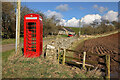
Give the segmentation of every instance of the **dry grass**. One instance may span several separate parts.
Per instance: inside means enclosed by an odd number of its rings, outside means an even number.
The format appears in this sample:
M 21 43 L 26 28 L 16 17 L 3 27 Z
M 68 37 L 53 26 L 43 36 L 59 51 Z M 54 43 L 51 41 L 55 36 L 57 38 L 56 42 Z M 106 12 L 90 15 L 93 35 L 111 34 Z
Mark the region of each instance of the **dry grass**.
M 9 56 L 7 61 L 4 62 L 2 68 L 3 66 L 3 69 L 2 74 L 3 78 L 88 78 L 93 77 L 91 78 L 101 77 L 101 74 L 97 71 L 87 71 L 82 69 L 76 68 L 78 67 L 73 67 L 60 64 L 59 64 L 55 61 L 47 59 L 44 59 L 43 55 L 42 55 L 38 58 L 24 58 L 24 56 L 22 56 L 22 52 L 19 54 L 15 54 L 14 51 L 13 51 L 10 56 Z

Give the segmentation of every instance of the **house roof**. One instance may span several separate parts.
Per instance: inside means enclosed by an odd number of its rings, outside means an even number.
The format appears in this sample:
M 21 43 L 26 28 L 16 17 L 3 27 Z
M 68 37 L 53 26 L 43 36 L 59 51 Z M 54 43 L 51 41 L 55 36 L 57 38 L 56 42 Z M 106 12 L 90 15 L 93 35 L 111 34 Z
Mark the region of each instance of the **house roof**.
M 74 32 L 72 29 L 66 28 L 65 29 L 71 32 Z
M 65 31 L 66 31 L 66 30 L 70 32 L 75 32 L 71 29 L 67 28 L 62 28 L 58 30 Z
M 64 28 L 58 30 L 64 31 L 66 30 L 62 29 Z

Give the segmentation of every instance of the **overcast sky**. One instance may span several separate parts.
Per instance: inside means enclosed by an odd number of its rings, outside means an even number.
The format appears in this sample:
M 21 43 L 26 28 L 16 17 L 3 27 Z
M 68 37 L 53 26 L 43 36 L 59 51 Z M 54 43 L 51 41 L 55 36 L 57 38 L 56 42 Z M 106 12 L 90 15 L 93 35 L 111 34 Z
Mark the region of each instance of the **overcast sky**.
M 34 10 L 38 10 L 45 14 L 48 17 L 52 17 L 50 16 L 56 15 L 58 19 L 62 20 L 61 21 L 60 24 L 65 26 L 78 27 L 79 25 L 79 19 L 81 19 L 82 23 L 87 24 L 89 24 L 96 20 L 96 21 L 101 22 L 101 20 L 109 20 L 110 22 L 115 21 L 117 21 L 118 11 L 118 3 L 116 2 L 21 2 L 22 6 L 27 6 L 27 7 L 32 9 Z

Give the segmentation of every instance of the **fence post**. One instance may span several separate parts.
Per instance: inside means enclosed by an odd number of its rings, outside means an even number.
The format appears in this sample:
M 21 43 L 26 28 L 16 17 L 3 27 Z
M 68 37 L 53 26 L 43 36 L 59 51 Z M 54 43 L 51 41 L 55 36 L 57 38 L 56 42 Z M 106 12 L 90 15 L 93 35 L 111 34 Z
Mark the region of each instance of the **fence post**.
M 86 52 L 83 52 L 83 69 L 85 69 L 85 62 Z
M 44 51 L 44 58 L 48 57 L 47 56 L 47 46 L 46 44 Z
M 59 60 L 60 48 L 58 46 L 58 63 L 59 65 Z
M 66 49 L 64 49 L 63 56 L 62 64 L 64 65 L 65 63 L 65 59 Z
M 106 55 L 105 57 L 106 65 L 106 79 L 110 79 L 110 55 Z
M 79 55 L 79 60 L 80 58 L 80 53 Z

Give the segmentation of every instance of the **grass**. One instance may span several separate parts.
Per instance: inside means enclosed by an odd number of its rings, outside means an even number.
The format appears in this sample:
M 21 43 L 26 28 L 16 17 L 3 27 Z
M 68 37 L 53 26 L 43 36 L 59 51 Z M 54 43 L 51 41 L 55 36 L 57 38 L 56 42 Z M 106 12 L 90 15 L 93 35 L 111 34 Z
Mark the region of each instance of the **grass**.
M 118 33 L 120 31 L 118 30 L 114 31 L 108 32 L 98 35 L 96 35 L 95 38 L 107 36 Z
M 68 37 L 68 35 L 59 35 L 62 37 Z
M 15 39 L 2 39 L 2 45 L 15 43 Z
M 77 35 L 79 33 L 79 29 L 81 28 L 77 27 L 66 27 L 70 29 L 72 29 Z
M 94 36 L 97 36 L 95 38 L 99 37 L 106 36 L 117 33 L 119 30 L 120 32 L 120 29 L 119 29 L 112 31 L 108 32 L 98 35 L 95 34 Z M 77 35 L 79 32 L 79 27 L 67 27 L 67 28 L 72 29 Z
M 39 58 L 24 58 L 24 56 L 22 56 L 22 52 L 21 50 L 20 54 L 15 54 L 14 50 L 12 50 L 8 52 L 4 52 L 4 55 L 2 55 L 3 59 L 7 61 L 3 62 L 3 66 L 2 64 L 3 69 L 2 74 L 3 78 L 89 78 L 89 76 L 91 77 L 94 75 L 90 76 L 90 73 L 88 77 L 87 75 L 88 75 L 87 71 L 82 70 L 78 68 L 68 66 L 60 64 L 59 64 L 54 60 L 50 60 L 47 58 L 45 59 L 42 54 Z
M 2 52 L 2 60 L 6 62 L 7 61 L 9 56 L 10 56 L 13 51 L 14 53 L 14 49 L 12 49 L 12 50 L 4 52 Z
M 13 39 L 2 39 L 2 45 L 9 44 L 15 44 L 16 41 L 15 38 L 11 38 Z M 21 37 L 20 40 L 20 42 L 23 42 L 23 37 Z

